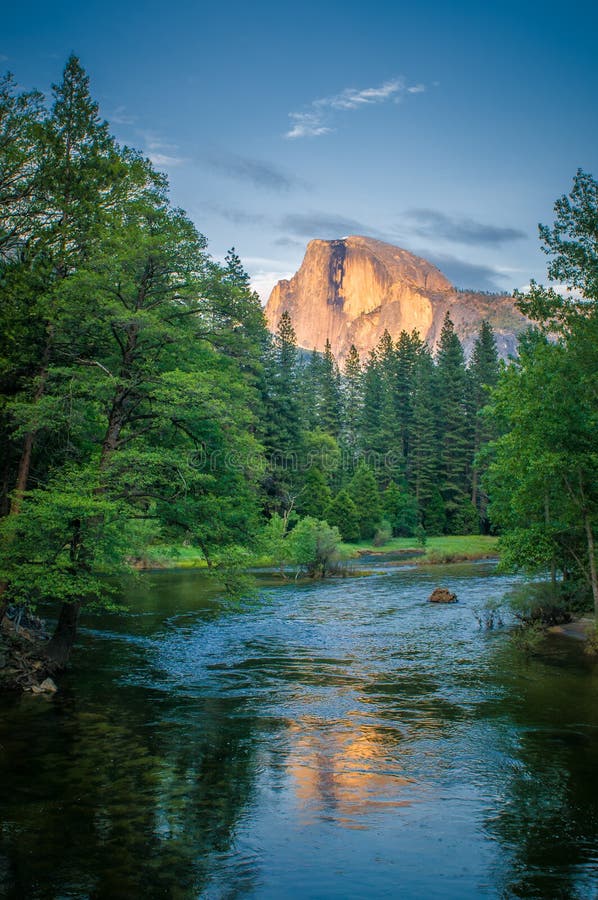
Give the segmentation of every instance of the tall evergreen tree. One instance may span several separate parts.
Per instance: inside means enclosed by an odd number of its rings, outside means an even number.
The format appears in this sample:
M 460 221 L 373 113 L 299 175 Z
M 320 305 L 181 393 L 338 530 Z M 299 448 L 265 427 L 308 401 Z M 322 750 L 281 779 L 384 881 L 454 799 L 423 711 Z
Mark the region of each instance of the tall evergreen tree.
M 466 370 L 463 349 L 447 311 L 441 332 L 437 357 L 436 380 L 438 399 L 438 435 L 440 455 L 440 489 L 445 505 L 449 533 L 457 527 L 462 516 L 469 511 L 470 495 L 468 480 L 468 429 L 466 403 Z
M 360 536 L 365 539 L 373 537 L 382 517 L 382 510 L 379 492 L 375 477 L 370 467 L 363 460 L 359 465 L 349 485 L 348 492 L 358 511 Z
M 353 463 L 356 457 L 359 440 L 359 426 L 362 414 L 363 396 L 363 376 L 360 358 L 355 347 L 352 343 L 346 358 L 342 380 L 343 394 L 344 423 L 343 434 L 343 443 L 347 450 L 348 462 Z
M 360 533 L 359 513 L 356 506 L 349 493 L 346 489 L 342 489 L 330 503 L 325 511 L 324 517 L 330 526 L 337 527 L 344 541 L 359 541 Z
M 432 516 L 432 507 L 437 508 L 437 503 L 432 504 L 438 492 L 439 446 L 436 426 L 437 412 L 437 402 L 434 364 L 429 348 L 425 344 L 419 351 L 414 373 L 412 426 L 408 472 L 408 484 L 417 501 L 421 523 L 432 534 L 444 528 L 444 518 L 440 524 L 436 515 Z
M 285 311 L 282 315 L 269 353 L 265 361 L 267 392 L 264 405 L 264 417 L 263 440 L 267 452 L 268 464 L 264 484 L 269 506 L 283 512 L 293 504 L 298 492 L 298 473 L 303 457 L 303 432 L 302 427 L 297 342 L 290 315 Z
M 472 472 L 471 479 L 471 502 L 478 511 L 482 530 L 487 531 L 489 525 L 487 515 L 488 498 L 485 492 L 480 490 L 481 479 L 486 467 L 478 457 L 481 448 L 496 437 L 496 426 L 489 415 L 484 415 L 483 411 L 487 404 L 492 390 L 497 385 L 500 369 L 496 341 L 490 324 L 485 319 L 481 324 L 468 367 L 468 398 L 471 433 Z
M 323 356 L 321 360 L 317 402 L 318 414 L 318 425 L 322 430 L 338 439 L 340 436 L 343 417 L 343 407 L 340 376 L 338 366 L 332 352 L 330 342 L 327 338 Z

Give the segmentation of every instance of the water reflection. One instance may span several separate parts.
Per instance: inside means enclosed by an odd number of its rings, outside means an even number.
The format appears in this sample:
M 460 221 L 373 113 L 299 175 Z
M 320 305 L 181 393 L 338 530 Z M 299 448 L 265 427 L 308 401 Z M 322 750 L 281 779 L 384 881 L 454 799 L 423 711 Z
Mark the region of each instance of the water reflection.
M 290 740 L 292 747 L 287 762 L 288 771 L 294 783 L 294 788 L 301 812 L 303 824 L 307 824 L 316 817 L 328 817 L 344 827 L 366 828 L 359 820 L 368 820 L 372 813 L 408 805 L 410 801 L 406 789 L 413 783 L 402 774 L 399 756 L 394 752 L 402 736 L 395 729 L 357 724 L 353 719 L 335 724 L 333 731 L 328 723 L 305 720 L 290 726 Z
M 569 654 L 562 641 L 549 646 L 544 657 L 529 661 L 510 650 L 502 634 L 479 631 L 471 606 L 504 591 L 511 582 L 486 566 L 392 573 L 366 579 L 310 586 L 269 589 L 267 604 L 241 612 L 223 608 L 211 588 L 195 573 L 164 573 L 126 588 L 133 608 L 127 620 L 106 616 L 89 620 L 76 666 L 64 690 L 53 699 L 2 700 L 0 722 L 0 894 L 10 898 L 260 897 L 356 898 L 361 897 L 594 897 L 598 862 L 598 680 L 595 666 Z M 426 603 L 431 584 L 440 580 L 458 593 L 460 604 L 440 610 Z
M 598 672 L 594 663 L 579 654 L 579 648 L 555 640 L 545 648 L 544 655 L 525 670 L 519 670 L 517 700 L 510 708 L 513 723 L 517 725 L 517 739 L 513 746 L 513 763 L 504 782 L 505 803 L 487 822 L 488 832 L 497 838 L 509 855 L 510 863 L 500 876 L 505 895 L 515 897 L 598 898 L 598 709 L 595 699 L 598 694 Z M 504 662 L 510 654 L 502 654 Z

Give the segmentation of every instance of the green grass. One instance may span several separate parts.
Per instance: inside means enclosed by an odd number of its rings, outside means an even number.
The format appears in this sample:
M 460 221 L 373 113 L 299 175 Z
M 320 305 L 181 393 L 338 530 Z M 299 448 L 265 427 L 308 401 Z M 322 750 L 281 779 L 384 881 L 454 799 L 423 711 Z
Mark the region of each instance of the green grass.
M 498 556 L 498 538 L 494 536 L 480 535 L 451 535 L 445 536 L 428 537 L 425 548 L 419 547 L 415 538 L 393 538 L 382 546 L 376 546 L 370 541 L 363 541 L 348 545 L 355 556 L 367 553 L 377 553 L 386 554 L 396 552 L 405 552 L 413 550 L 414 555 L 423 563 L 431 564 L 435 563 L 454 562 Z M 418 555 L 425 549 L 424 556 Z
M 419 547 L 415 538 L 393 538 L 382 546 L 375 546 L 371 540 L 347 544 L 343 544 L 349 557 L 355 558 L 368 553 L 378 554 L 405 553 L 413 550 L 413 558 L 422 564 L 431 564 L 457 562 L 498 556 L 498 538 L 493 536 L 477 535 L 428 537 L 425 548 Z M 147 548 L 141 564 L 143 568 L 206 568 L 206 562 L 198 548 L 179 545 L 155 545 Z M 273 560 L 264 555 L 256 555 L 250 565 L 257 567 L 266 567 L 274 565 Z
M 197 547 L 190 547 L 182 545 L 151 545 L 146 548 L 144 557 L 140 562 L 142 568 L 206 568 L 207 564 L 203 555 Z

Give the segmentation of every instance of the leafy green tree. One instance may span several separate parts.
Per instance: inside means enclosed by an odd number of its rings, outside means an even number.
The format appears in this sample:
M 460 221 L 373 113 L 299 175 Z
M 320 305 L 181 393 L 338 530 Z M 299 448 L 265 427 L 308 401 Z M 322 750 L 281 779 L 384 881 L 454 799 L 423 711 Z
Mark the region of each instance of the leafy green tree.
M 316 429 L 303 435 L 302 441 L 305 449 L 305 464 L 307 471 L 314 467 L 319 469 L 323 473 L 327 486 L 332 487 L 339 481 L 342 453 L 338 443 L 334 437 L 322 430 Z
M 519 358 L 502 373 L 493 398 L 494 416 L 504 432 L 494 444 L 495 456 L 489 470 L 492 521 L 503 529 L 502 540 L 506 563 L 536 570 L 549 567 L 554 583 L 559 573 L 566 583 L 579 578 L 588 586 L 598 618 L 598 580 L 595 539 L 598 516 L 598 468 L 595 439 L 598 421 L 595 375 L 598 362 L 598 253 L 595 246 L 598 226 L 598 185 L 591 176 L 578 170 L 571 193 L 556 202 L 554 227 L 540 226 L 545 251 L 551 258 L 548 275 L 575 290 L 562 296 L 553 289 L 533 284 L 528 295 L 519 297 L 520 309 L 539 323 L 541 334 L 527 334 L 520 342 Z M 557 335 L 551 342 L 546 335 Z
M 298 510 L 301 515 L 308 516 L 313 518 L 322 519 L 331 499 L 331 492 L 325 477 L 320 468 L 312 465 L 308 470 L 305 478 L 303 487 L 298 498 Z
M 382 504 L 385 517 L 391 525 L 393 536 L 413 536 L 419 522 L 417 501 L 415 497 L 400 487 L 392 480 L 382 495 Z
M 300 520 L 293 530 L 290 536 L 293 549 L 295 562 L 312 577 L 324 577 L 334 571 L 343 557 L 340 546 L 341 542 L 341 537 L 337 528 L 329 526 L 327 522 L 308 517 Z
M 250 334 L 255 307 L 242 283 L 208 259 L 203 239 L 180 211 L 170 209 L 162 180 L 153 174 L 149 165 L 128 151 L 120 151 L 99 121 L 78 61 L 70 59 L 45 131 L 55 171 L 42 173 L 49 211 L 47 229 L 31 238 L 45 248 L 35 300 L 41 352 L 22 388 L 6 405 L 16 441 L 24 437 L 31 449 L 44 432 L 54 438 L 44 477 L 33 486 L 17 481 L 18 510 L 3 519 L 1 574 L 5 602 L 61 602 L 58 626 L 47 653 L 57 666 L 68 659 L 82 602 L 105 603 L 110 585 L 103 576 L 127 565 L 127 558 L 135 554 L 140 521 L 150 523 L 154 534 L 168 540 L 184 538 L 201 547 L 208 563 L 227 580 L 240 545 L 247 544 L 258 525 L 255 463 L 262 450 L 253 437 L 257 391 L 243 366 L 229 350 L 229 332 Z
M 343 540 L 348 542 L 357 541 L 360 536 L 360 531 L 359 514 L 356 506 L 351 497 L 346 489 L 342 489 L 331 501 L 325 511 L 325 520 L 332 526 L 337 527 Z
M 378 487 L 372 470 L 362 461 L 359 465 L 348 487 L 348 492 L 358 510 L 360 537 L 366 539 L 374 536 L 376 529 L 382 517 L 382 509 Z

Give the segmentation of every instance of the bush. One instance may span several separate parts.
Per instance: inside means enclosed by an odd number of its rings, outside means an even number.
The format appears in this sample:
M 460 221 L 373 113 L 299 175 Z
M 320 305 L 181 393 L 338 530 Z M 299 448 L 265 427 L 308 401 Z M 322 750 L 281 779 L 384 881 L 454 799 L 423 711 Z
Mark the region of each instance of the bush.
M 517 586 L 508 595 L 509 604 L 515 617 L 523 627 L 547 626 L 563 624 L 571 621 L 575 610 L 570 598 L 560 584 L 554 585 L 548 581 Z
M 312 577 L 324 577 L 336 570 L 344 556 L 341 546 L 341 537 L 338 528 L 329 526 L 327 522 L 307 517 L 300 520 L 289 536 L 293 552 L 294 561 Z
M 380 547 L 388 543 L 392 537 L 392 528 L 389 522 L 385 520 L 382 520 L 377 529 L 373 539 L 373 546 Z

